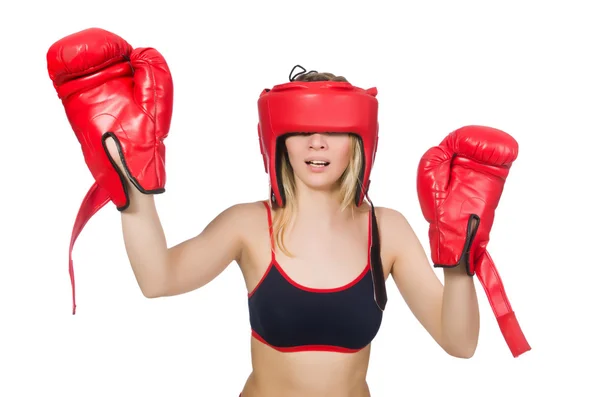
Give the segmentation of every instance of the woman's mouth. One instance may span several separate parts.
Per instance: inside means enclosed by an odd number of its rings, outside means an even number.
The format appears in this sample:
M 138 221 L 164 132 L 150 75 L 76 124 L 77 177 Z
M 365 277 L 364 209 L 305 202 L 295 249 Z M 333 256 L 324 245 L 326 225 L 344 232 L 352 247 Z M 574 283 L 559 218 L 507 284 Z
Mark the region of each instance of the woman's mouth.
M 320 168 L 328 166 L 330 163 L 326 161 L 316 160 L 310 160 L 305 162 L 307 165 Z

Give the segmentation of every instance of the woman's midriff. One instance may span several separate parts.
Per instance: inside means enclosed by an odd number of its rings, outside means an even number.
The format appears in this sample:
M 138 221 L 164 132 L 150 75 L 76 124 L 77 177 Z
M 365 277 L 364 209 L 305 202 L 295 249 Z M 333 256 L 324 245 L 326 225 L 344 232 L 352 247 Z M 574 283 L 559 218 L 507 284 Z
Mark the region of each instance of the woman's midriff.
M 252 359 L 253 371 L 248 378 L 241 395 L 243 397 L 322 397 L 371 397 L 366 380 L 370 351 L 370 345 L 356 353 L 316 352 L 279 352 L 252 338 Z

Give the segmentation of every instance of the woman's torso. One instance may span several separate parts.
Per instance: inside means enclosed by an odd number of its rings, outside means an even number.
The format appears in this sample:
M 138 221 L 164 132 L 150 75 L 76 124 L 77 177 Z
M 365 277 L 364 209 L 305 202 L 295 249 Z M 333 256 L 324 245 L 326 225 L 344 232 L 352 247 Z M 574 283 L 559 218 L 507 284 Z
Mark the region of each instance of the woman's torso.
M 273 242 L 269 230 L 275 213 L 262 202 L 249 204 L 248 216 L 252 218 L 247 224 L 253 225 L 245 232 L 244 252 L 239 262 L 248 288 L 250 319 L 252 336 L 251 341 L 253 371 L 242 392 L 243 397 L 295 396 L 366 397 L 370 395 L 366 380 L 370 351 L 370 343 L 377 333 L 381 322 L 382 312 L 375 306 L 368 253 L 371 234 L 371 225 L 368 207 L 355 212 L 354 218 L 327 231 L 301 229 L 287 232 L 285 241 L 286 247 L 296 256 L 290 259 L 277 249 L 272 253 Z M 382 250 L 384 273 L 387 277 L 391 265 Z

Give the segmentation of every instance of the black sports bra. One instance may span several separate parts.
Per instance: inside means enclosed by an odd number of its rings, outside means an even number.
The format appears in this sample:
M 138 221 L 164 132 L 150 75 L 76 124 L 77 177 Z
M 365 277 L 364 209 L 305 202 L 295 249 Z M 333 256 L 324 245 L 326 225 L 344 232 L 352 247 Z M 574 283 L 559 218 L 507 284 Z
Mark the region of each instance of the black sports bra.
M 383 313 L 375 303 L 371 263 L 369 258 L 365 268 L 355 280 L 342 287 L 327 289 L 316 289 L 303 286 L 293 281 L 277 263 L 272 228 L 271 210 L 268 204 L 264 202 L 267 212 L 271 246 L 271 262 L 259 283 L 248 295 L 249 314 L 253 337 L 279 351 L 285 352 L 306 351 L 315 351 L 356 352 L 367 346 L 374 339 L 380 327 Z M 372 224 L 369 217 L 369 247 L 371 246 Z

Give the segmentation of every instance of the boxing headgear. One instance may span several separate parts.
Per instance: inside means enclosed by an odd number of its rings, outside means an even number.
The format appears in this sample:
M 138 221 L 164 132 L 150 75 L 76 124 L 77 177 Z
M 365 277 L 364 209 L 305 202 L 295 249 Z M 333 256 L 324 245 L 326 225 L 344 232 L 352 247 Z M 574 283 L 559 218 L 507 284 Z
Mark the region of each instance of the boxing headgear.
M 362 203 L 369 186 L 369 178 L 375 157 L 378 139 L 378 105 L 376 88 L 363 89 L 346 82 L 322 81 L 307 82 L 299 81 L 293 81 L 284 84 L 276 85 L 271 89 L 264 89 L 260 95 L 258 102 L 259 118 L 258 131 L 260 146 L 266 172 L 269 174 L 271 186 L 271 201 L 281 207 L 285 206 L 286 199 L 279 172 L 283 154 L 278 150 L 279 138 L 292 133 L 339 133 L 354 134 L 360 138 L 363 155 L 362 168 L 357 183 L 355 202 L 358 207 Z

